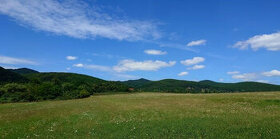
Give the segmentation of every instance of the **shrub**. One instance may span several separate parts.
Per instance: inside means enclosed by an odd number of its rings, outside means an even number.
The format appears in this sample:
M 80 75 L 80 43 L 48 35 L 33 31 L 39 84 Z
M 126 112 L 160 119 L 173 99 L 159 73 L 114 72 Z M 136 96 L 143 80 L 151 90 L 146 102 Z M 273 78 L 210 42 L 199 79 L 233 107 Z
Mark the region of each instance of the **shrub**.
M 79 94 L 79 98 L 83 98 L 88 97 L 91 95 L 87 90 L 83 89 L 84 90 L 81 90 Z
M 28 91 L 27 92 L 27 87 L 24 85 L 16 83 L 7 83 L 9 84 L 5 84 L 2 88 L 1 86 L 1 92 L 0 90 L 1 98 L 2 96 L 1 102 L 12 102 L 25 101 L 29 101 L 24 98 L 28 95 L 26 95 Z
M 9 93 L 22 92 L 26 92 L 27 91 L 27 87 L 24 85 L 23 85 L 16 83 L 7 83 L 9 84 L 5 84 L 2 89 L 5 93 Z

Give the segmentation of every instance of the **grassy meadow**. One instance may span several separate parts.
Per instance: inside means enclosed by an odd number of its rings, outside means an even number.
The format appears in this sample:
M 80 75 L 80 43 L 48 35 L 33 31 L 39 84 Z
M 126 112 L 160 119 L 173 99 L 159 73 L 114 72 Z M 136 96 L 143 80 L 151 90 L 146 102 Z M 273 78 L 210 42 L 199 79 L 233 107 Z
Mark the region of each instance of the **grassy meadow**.
M 103 95 L 94 95 L 88 98 L 71 100 L 57 101 L 49 101 L 25 103 L 16 103 L 0 104 L 0 138 L 280 138 L 280 92 L 264 92 L 260 93 L 235 93 L 213 94 L 184 94 L 162 93 L 131 93 Z

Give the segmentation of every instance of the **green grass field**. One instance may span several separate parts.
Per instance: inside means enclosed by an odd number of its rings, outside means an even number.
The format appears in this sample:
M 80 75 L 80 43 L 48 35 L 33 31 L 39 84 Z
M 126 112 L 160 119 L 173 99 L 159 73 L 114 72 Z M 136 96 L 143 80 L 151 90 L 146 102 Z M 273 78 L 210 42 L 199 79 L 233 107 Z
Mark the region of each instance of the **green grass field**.
M 89 98 L 72 100 L 58 101 L 50 101 L 26 103 L 20 103 L 0 104 L 0 138 L 100 138 L 280 138 L 280 92 L 264 92 L 262 93 L 207 94 L 183 94 L 161 93 L 144 93 L 124 94 L 102 95 L 95 95 Z

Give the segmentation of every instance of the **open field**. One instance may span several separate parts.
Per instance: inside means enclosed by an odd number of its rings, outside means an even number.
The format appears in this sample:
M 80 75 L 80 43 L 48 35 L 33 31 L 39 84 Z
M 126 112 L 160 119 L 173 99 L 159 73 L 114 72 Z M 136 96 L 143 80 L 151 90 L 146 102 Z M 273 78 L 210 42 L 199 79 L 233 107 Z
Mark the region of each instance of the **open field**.
M 188 137 L 195 138 L 280 138 L 280 92 L 264 92 L 262 93 L 203 94 L 183 94 L 161 93 L 145 93 L 123 94 L 101 95 L 95 95 L 89 98 L 72 100 L 58 101 L 50 101 L 26 103 L 20 103 L 0 104 L 0 138 L 78 138 L 160 138 L 184 138 Z

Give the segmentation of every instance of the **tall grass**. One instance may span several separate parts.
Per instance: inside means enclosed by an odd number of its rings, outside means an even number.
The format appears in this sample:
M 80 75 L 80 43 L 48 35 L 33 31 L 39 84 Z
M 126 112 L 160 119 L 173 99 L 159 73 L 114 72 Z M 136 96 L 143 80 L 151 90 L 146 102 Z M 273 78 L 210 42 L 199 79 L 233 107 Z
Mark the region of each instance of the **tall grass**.
M 83 99 L 59 101 L 49 101 L 29 103 L 13 103 L 0 105 L 0 138 L 280 138 L 280 92 L 264 92 L 262 93 L 245 93 L 223 94 L 183 94 L 161 93 L 142 93 L 126 94 L 104 95 L 98 95 Z

